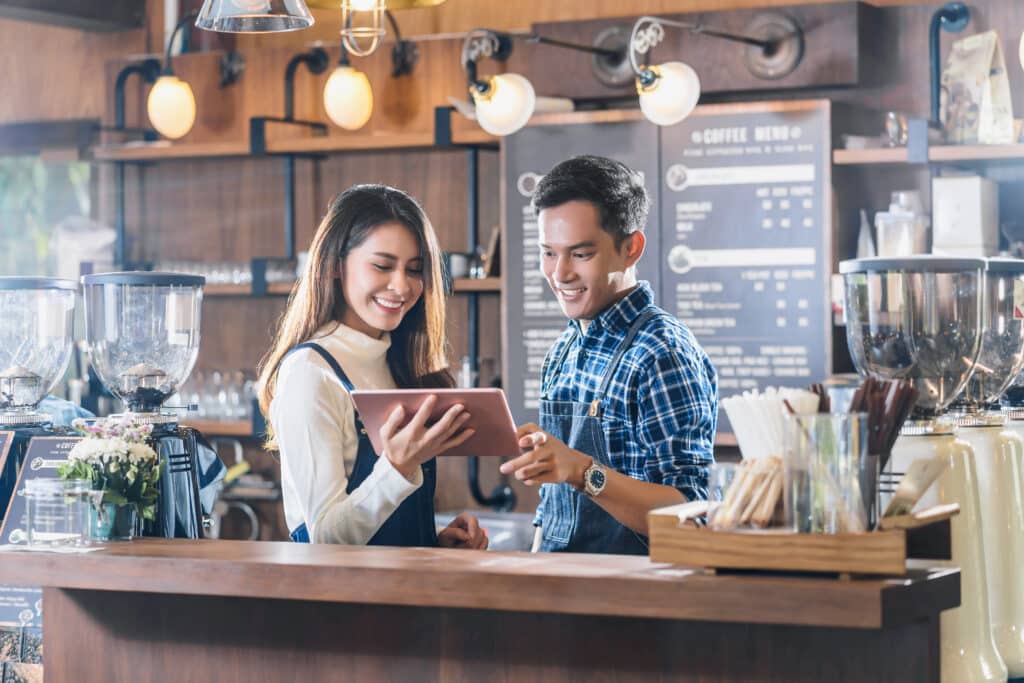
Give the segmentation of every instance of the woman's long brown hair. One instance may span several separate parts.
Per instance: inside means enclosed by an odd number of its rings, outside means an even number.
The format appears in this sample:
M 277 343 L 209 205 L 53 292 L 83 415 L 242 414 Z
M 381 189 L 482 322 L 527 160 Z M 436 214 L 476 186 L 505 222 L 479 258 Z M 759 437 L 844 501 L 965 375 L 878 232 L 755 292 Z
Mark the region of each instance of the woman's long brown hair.
M 424 292 L 391 334 L 391 343 L 386 359 L 396 385 L 401 388 L 427 388 L 451 386 L 455 383 L 446 369 L 445 306 L 439 247 L 433 228 L 420 205 L 404 192 L 385 185 L 356 185 L 336 196 L 332 201 L 313 238 L 307 263 L 280 321 L 273 345 L 260 364 L 258 391 L 260 409 L 267 419 L 268 433 L 267 447 L 272 449 L 276 446 L 269 419 L 269 411 L 281 363 L 294 346 L 313 339 L 317 331 L 330 323 L 340 324 L 345 305 L 339 273 L 341 264 L 348 254 L 362 243 L 378 225 L 397 222 L 407 227 L 416 237 L 423 262 Z

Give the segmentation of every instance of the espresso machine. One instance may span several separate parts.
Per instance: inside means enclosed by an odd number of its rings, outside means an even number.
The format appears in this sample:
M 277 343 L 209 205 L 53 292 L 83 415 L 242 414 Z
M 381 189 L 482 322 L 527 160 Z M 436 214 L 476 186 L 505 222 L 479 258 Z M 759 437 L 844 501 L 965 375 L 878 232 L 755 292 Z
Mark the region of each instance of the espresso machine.
M 73 322 L 77 283 L 68 280 L 24 277 L 0 277 L 0 430 L 14 432 L 14 439 L 0 475 L 0 503 L 5 511 L 15 486 L 29 441 L 36 436 L 58 436 L 48 415 L 38 410 L 38 406 L 62 378 L 68 366 L 73 350 Z
M 951 522 L 952 565 L 961 568 L 961 606 L 941 614 L 941 676 L 943 683 L 974 683 L 1007 681 L 1007 671 L 992 634 L 978 473 L 974 451 L 969 442 L 958 437 L 955 421 L 945 413 L 971 378 L 982 347 L 985 294 L 985 260 L 914 256 L 902 258 L 872 258 L 841 262 L 846 288 L 847 341 L 854 364 L 860 376 L 909 380 L 919 392 L 919 398 L 896 443 L 879 485 L 883 505 L 910 464 L 920 458 L 942 458 L 948 463 L 944 472 L 923 498 L 918 506 L 957 502 L 962 510 Z
M 211 513 L 225 468 L 221 460 L 197 430 L 179 425 L 176 414 L 163 410 L 163 404 L 189 376 L 198 357 L 204 277 L 156 272 L 117 272 L 83 276 L 82 280 L 86 327 L 86 345 L 92 367 L 106 388 L 125 404 L 126 412 L 141 423 L 153 425 L 152 444 L 159 455 L 161 468 L 156 520 L 147 521 L 142 533 L 153 536 L 191 538 L 203 537 L 204 519 Z

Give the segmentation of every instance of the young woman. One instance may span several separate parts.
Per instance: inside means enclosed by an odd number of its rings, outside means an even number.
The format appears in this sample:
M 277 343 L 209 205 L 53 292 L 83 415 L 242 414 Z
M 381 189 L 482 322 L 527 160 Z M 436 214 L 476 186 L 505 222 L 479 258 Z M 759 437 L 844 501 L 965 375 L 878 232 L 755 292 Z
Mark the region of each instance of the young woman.
M 314 237 L 306 267 L 284 314 L 273 346 L 261 364 L 259 400 L 271 431 L 269 445 L 280 450 L 285 515 L 293 540 L 327 543 L 485 548 L 488 539 L 475 518 L 463 513 L 439 534 L 435 533 L 433 500 L 436 478 L 434 456 L 466 440 L 473 431 L 462 427 L 469 415 L 459 406 L 451 407 L 437 423 L 427 427 L 427 418 L 436 400 L 430 397 L 408 421 L 398 408 L 381 430 L 383 453 L 375 453 L 355 411 L 349 392 L 355 388 L 367 389 L 452 387 L 453 381 L 444 367 L 445 319 L 438 244 L 431 225 L 418 203 L 400 190 L 381 185 L 358 185 L 334 198 Z

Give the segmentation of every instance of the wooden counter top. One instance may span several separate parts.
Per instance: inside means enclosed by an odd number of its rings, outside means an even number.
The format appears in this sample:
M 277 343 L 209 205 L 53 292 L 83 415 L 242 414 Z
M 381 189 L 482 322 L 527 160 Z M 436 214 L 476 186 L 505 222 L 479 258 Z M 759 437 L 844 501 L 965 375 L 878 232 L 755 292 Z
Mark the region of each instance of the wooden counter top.
M 956 569 L 915 568 L 907 577 L 851 580 L 747 575 L 705 575 L 699 570 L 649 562 L 646 557 L 560 554 L 556 555 L 432 549 L 377 548 L 236 541 L 141 539 L 82 555 L 18 552 L 0 553 L 0 583 L 73 589 L 431 607 L 447 607 L 547 613 L 608 615 L 706 621 L 867 628 L 889 627 L 936 616 L 940 610 L 960 604 L 959 573 Z

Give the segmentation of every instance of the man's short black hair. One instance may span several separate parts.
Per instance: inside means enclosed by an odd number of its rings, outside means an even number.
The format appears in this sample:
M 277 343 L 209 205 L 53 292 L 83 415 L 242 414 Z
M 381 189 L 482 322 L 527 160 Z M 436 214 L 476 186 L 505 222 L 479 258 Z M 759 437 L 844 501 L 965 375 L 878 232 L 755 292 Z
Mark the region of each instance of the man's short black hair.
M 617 249 L 632 233 L 644 230 L 649 210 L 649 198 L 640 174 L 620 162 L 603 157 L 586 155 L 572 158 L 557 164 L 540 180 L 532 197 L 532 206 L 537 213 L 544 209 L 556 207 L 571 201 L 588 201 L 598 209 L 602 228 L 612 236 Z

